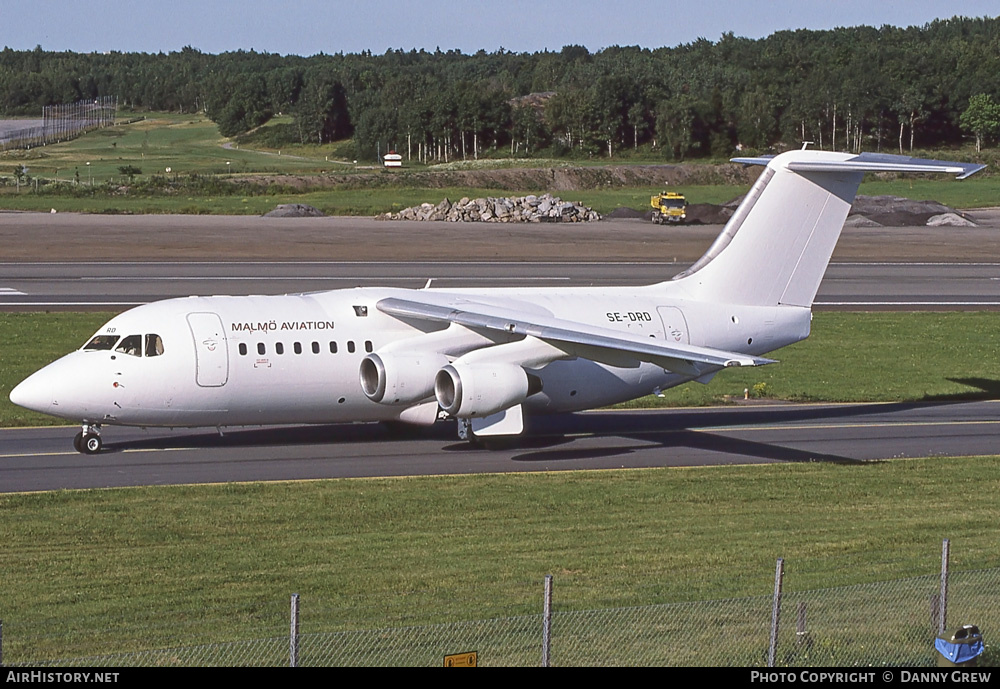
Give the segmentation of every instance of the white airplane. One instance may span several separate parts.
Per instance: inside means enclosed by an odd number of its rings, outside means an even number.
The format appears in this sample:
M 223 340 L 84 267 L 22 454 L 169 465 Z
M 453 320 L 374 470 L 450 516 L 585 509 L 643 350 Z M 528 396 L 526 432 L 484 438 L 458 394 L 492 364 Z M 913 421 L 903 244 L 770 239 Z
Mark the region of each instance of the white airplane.
M 205 427 L 374 421 L 429 425 L 443 417 L 457 418 L 461 438 L 520 434 L 525 413 L 572 412 L 637 398 L 693 380 L 705 384 L 723 368 L 773 363 L 761 355 L 808 337 L 812 303 L 865 171 L 938 172 L 967 177 L 985 166 L 884 155 L 795 150 L 775 157 L 733 159 L 767 166 L 712 246 L 700 260 L 673 279 L 644 287 L 499 289 L 426 289 L 363 288 L 277 296 L 222 296 L 170 299 L 134 308 L 111 319 L 83 347 L 36 372 L 13 389 L 9 399 L 22 407 L 83 423 L 73 445 L 84 454 L 102 450 L 101 425 Z

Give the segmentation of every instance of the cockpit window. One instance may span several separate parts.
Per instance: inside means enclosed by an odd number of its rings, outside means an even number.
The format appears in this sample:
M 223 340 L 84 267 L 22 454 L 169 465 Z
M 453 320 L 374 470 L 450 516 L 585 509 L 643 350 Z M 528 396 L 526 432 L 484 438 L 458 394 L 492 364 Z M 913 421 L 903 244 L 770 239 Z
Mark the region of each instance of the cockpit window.
M 119 338 L 117 335 L 96 335 L 82 348 L 87 351 L 99 351 L 112 349 Z
M 125 337 L 124 337 L 115 349 L 116 352 L 122 353 L 134 356 L 141 356 L 142 350 L 142 335 L 130 335 Z
M 147 334 L 145 337 L 145 356 L 149 357 L 162 355 L 164 351 L 163 343 L 161 337 L 155 334 Z

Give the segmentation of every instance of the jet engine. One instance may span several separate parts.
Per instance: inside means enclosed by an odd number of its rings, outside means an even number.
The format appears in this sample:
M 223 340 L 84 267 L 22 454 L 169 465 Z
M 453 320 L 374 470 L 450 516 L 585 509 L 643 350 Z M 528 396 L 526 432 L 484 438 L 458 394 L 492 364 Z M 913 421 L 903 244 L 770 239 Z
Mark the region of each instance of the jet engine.
M 456 362 L 445 366 L 438 371 L 434 385 L 434 392 L 440 407 L 450 415 L 460 418 L 486 417 L 521 403 L 529 396 L 542 390 L 541 379 L 515 364 L 468 363 Z
M 447 364 L 447 358 L 442 354 L 437 352 L 423 353 L 373 353 L 366 356 L 360 364 L 360 382 L 365 395 L 374 402 L 390 405 L 413 404 L 431 396 L 434 391 L 436 373 Z

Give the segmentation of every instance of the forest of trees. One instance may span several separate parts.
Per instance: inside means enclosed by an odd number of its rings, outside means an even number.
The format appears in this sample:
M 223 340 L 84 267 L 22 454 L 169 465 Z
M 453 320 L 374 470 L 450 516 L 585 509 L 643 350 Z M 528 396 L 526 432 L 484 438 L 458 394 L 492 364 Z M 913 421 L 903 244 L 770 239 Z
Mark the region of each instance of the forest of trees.
M 305 57 L 238 51 L 213 56 L 189 47 L 167 54 L 124 53 L 92 54 L 3 50 L 0 54 L 0 114 L 37 114 L 43 106 L 111 95 L 128 109 L 206 113 L 227 137 L 262 125 L 277 113 L 292 114 L 295 122 L 280 129 L 282 136 L 302 142 L 323 143 L 353 137 L 361 160 L 393 148 L 409 159 L 438 160 L 470 158 L 496 151 L 518 154 L 617 156 L 624 149 L 651 147 L 668 159 L 730 154 L 734 151 L 797 146 L 805 139 L 824 149 L 900 151 L 990 139 L 998 130 L 964 115 L 977 96 L 1000 99 L 1000 19 L 953 18 L 918 27 L 840 28 L 829 31 L 782 31 L 757 41 L 725 34 L 716 42 L 701 39 L 673 48 L 610 47 L 594 54 L 581 45 L 537 53 L 392 50 L 382 54 L 323 54 Z

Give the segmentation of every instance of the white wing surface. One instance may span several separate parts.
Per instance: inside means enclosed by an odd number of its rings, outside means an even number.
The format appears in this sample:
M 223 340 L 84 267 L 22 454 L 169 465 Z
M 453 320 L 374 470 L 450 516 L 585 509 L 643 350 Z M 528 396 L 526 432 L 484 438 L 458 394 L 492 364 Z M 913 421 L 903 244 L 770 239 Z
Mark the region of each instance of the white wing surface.
M 771 359 L 711 348 L 666 342 L 646 337 L 635 336 L 578 322 L 535 314 L 527 315 L 514 309 L 463 301 L 460 305 L 448 305 L 390 297 L 377 302 L 378 310 L 395 317 L 459 324 L 470 329 L 531 337 L 548 343 L 569 357 L 577 356 L 594 360 L 619 362 L 624 354 L 639 361 L 654 363 L 668 370 L 688 375 L 702 375 L 705 367 L 759 366 L 775 362 Z

